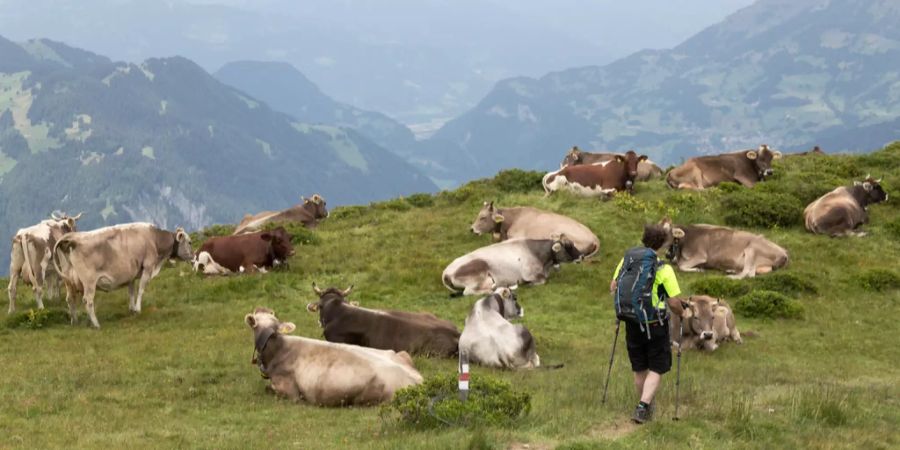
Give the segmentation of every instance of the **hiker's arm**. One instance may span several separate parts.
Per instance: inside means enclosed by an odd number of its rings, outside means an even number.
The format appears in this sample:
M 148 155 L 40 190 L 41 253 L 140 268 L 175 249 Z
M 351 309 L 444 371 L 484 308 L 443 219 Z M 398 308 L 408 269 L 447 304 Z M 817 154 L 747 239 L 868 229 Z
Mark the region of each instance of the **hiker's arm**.
M 617 286 L 617 282 L 616 281 L 624 261 L 624 257 L 618 264 L 614 272 L 612 279 L 610 283 L 610 291 L 611 293 L 615 291 Z
M 674 313 L 679 317 L 684 317 L 684 309 L 682 303 L 682 299 L 677 297 L 667 298 L 667 304 L 670 310 Z

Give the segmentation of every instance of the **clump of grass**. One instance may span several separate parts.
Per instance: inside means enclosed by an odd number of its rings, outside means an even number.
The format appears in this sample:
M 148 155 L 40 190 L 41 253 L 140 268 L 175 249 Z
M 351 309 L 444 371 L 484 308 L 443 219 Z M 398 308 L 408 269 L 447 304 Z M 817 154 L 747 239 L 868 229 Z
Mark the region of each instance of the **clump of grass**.
M 544 173 L 536 171 L 527 171 L 518 169 L 502 170 L 493 178 L 492 183 L 496 188 L 502 191 L 511 193 L 539 191 L 543 189 L 542 184 L 542 180 Z
M 790 194 L 782 193 L 763 192 L 759 190 L 746 190 L 731 193 L 722 199 L 721 206 L 724 212 L 724 220 L 726 224 L 733 226 L 741 226 L 761 228 L 788 227 L 799 225 L 802 219 L 802 213 L 804 206 L 799 199 Z
M 195 246 L 200 245 L 211 237 L 228 236 L 234 233 L 237 225 L 229 224 L 214 224 L 202 230 L 190 234 L 191 240 Z
M 708 295 L 714 297 L 734 298 L 745 295 L 750 292 L 750 287 L 746 282 L 739 280 L 735 280 L 724 277 L 707 277 L 694 281 L 691 285 L 692 292 L 699 295 Z
M 884 269 L 870 269 L 862 272 L 855 277 L 856 283 L 865 290 L 870 291 L 879 292 L 896 289 L 900 289 L 900 277 L 894 272 Z
M 833 427 L 847 425 L 852 419 L 850 411 L 854 409 L 849 396 L 846 392 L 842 392 L 835 387 L 826 385 L 803 389 L 796 392 L 791 397 L 791 409 L 798 419 L 803 422 L 813 422 Z
M 17 328 L 40 329 L 53 325 L 66 324 L 70 321 L 67 311 L 56 309 L 27 309 L 29 310 L 14 314 L 7 318 L 6 325 L 10 328 Z
M 374 202 L 370 205 L 373 209 L 380 210 L 406 211 L 412 208 L 412 205 L 402 198 L 397 198 L 389 200 L 380 202 Z
M 411 205 L 418 208 L 429 207 L 434 205 L 434 197 L 427 193 L 417 193 L 406 197 L 406 201 Z
M 421 385 L 409 387 L 397 392 L 393 401 L 382 406 L 380 412 L 383 420 L 396 421 L 405 426 L 420 429 L 427 429 L 454 426 L 470 427 L 475 426 L 510 426 L 517 419 L 530 412 L 531 402 L 531 395 L 524 392 L 514 391 L 508 382 L 486 375 L 474 376 L 470 382 L 470 391 L 466 402 L 459 401 L 456 375 L 452 373 L 445 373 L 428 379 Z
M 318 245 L 322 240 L 311 230 L 307 228 L 300 222 L 284 221 L 282 222 L 271 222 L 264 225 L 262 229 L 265 231 L 269 231 L 282 226 L 291 236 L 291 241 L 293 245 Z
M 795 297 L 801 294 L 814 294 L 818 292 L 816 286 L 810 281 L 795 274 L 782 272 L 774 273 L 756 277 L 751 279 L 750 283 L 754 289 L 758 289 L 779 292 L 788 296 Z
M 804 311 L 803 306 L 793 299 L 781 293 L 772 291 L 762 290 L 755 290 L 739 298 L 735 303 L 735 311 L 746 317 L 776 319 L 780 318 L 791 319 L 799 319 L 803 317 Z
M 355 205 L 350 206 L 341 206 L 334 209 L 329 212 L 329 220 L 342 220 L 361 216 L 368 210 L 368 206 Z

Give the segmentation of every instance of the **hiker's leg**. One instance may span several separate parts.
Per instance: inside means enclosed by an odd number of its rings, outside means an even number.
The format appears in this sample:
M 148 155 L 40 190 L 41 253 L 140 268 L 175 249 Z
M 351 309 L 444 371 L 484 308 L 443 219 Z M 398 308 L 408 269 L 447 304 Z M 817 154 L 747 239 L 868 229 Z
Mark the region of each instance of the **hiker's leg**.
M 648 404 L 652 403 L 653 399 L 660 384 L 661 376 L 659 373 L 652 371 L 647 371 L 645 374 L 645 379 L 642 384 L 641 397 L 641 401 Z
M 638 396 L 641 397 L 643 394 L 646 379 L 649 371 L 645 369 L 644 371 L 634 372 L 634 381 Z

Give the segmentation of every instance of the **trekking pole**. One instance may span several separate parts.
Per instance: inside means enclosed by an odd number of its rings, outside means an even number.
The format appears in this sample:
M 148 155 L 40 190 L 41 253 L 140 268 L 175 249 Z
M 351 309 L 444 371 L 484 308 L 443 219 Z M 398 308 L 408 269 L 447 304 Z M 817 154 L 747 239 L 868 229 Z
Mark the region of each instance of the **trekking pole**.
M 679 340 L 678 344 L 677 359 L 676 384 L 675 407 L 675 411 L 673 419 L 675 421 L 679 420 L 678 414 L 679 404 L 680 378 L 680 366 L 682 350 L 683 330 L 683 319 L 678 322 L 680 322 Z
M 610 378 L 611 370 L 613 364 L 615 351 L 620 328 L 620 320 L 617 319 L 614 340 L 610 358 L 609 365 L 604 388 L 602 400 L 602 404 L 605 404 L 607 397 L 608 386 Z

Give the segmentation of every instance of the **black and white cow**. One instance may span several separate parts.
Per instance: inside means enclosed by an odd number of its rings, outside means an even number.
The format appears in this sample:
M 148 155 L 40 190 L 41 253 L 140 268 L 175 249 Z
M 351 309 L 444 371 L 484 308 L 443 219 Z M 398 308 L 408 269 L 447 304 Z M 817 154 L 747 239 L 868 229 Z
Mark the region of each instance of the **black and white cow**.
M 534 339 L 528 329 L 522 325 L 510 323 L 508 319 L 524 316 L 524 309 L 518 304 L 516 294 L 508 288 L 502 287 L 497 289 L 491 294 L 477 301 L 465 321 L 465 326 L 459 341 L 459 353 L 467 357 L 470 362 L 486 366 L 509 369 L 536 368 L 540 366 L 540 359 L 536 351 Z

